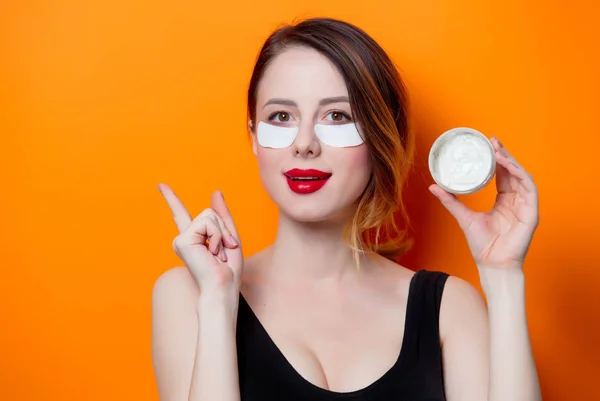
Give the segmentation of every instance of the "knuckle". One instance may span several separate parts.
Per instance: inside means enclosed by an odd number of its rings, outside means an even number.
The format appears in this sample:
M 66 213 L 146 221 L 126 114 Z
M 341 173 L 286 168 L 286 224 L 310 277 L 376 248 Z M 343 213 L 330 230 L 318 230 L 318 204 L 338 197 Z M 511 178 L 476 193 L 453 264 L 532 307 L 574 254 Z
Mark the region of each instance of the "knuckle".
M 181 236 L 179 235 L 173 239 L 172 244 L 173 249 L 177 252 L 181 249 L 182 245 L 181 240 Z
M 201 212 L 199 216 L 202 217 L 210 216 L 215 214 L 215 211 L 211 208 L 206 208 Z

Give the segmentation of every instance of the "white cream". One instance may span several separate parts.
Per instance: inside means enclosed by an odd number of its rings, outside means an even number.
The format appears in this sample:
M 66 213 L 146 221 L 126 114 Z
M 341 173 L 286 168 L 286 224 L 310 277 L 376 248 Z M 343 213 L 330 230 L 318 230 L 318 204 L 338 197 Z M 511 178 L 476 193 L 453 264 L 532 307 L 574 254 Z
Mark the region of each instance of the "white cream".
M 485 136 L 477 131 L 466 128 L 458 128 L 447 132 L 436 140 L 430 154 L 430 167 L 433 178 L 441 187 L 450 192 L 460 194 L 472 193 L 484 187 L 491 179 L 495 171 L 495 154 L 492 146 Z

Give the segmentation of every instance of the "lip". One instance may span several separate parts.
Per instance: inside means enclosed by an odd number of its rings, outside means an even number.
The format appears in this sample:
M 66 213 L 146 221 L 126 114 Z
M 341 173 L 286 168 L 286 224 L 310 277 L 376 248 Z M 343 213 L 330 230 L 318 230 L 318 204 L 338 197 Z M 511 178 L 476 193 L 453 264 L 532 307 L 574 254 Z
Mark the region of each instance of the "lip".
M 299 194 L 308 194 L 316 192 L 323 187 L 332 175 L 333 174 L 314 169 L 292 169 L 284 173 L 289 186 L 292 191 Z
M 328 178 L 333 174 L 314 169 L 300 169 L 294 168 L 284 173 L 287 177 L 292 178 L 308 178 L 312 177 L 317 178 Z

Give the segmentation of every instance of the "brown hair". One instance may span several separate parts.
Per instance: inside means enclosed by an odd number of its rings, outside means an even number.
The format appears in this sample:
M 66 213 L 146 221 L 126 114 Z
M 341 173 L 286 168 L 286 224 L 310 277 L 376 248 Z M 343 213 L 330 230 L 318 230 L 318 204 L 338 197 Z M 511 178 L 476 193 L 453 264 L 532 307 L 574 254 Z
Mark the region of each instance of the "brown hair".
M 408 124 L 408 101 L 406 89 L 393 63 L 383 49 L 368 35 L 358 27 L 342 21 L 326 18 L 314 18 L 280 28 L 268 37 L 258 56 L 248 89 L 248 119 L 256 127 L 256 94 L 258 85 L 270 61 L 287 48 L 298 46 L 310 47 L 324 55 L 336 66 L 343 77 L 349 93 L 350 104 L 355 121 L 360 125 L 364 141 L 368 149 L 373 171 L 370 179 L 358 202 L 357 211 L 345 231 L 349 244 L 355 251 L 355 258 L 358 263 L 358 252 L 373 251 L 393 259 L 410 246 L 410 241 L 406 241 L 406 231 L 398 228 L 395 219 L 395 212 L 399 210 L 407 223 L 407 216 L 401 197 L 401 190 L 412 164 L 414 148 L 414 138 Z

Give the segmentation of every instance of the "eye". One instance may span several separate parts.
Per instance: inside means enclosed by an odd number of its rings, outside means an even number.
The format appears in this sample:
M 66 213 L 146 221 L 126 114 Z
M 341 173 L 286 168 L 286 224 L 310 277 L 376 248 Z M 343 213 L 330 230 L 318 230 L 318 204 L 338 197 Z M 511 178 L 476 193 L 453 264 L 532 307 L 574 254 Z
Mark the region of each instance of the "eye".
M 329 113 L 328 113 L 326 117 L 327 120 L 330 121 L 335 122 L 339 122 L 350 121 L 351 119 L 349 115 L 341 111 L 333 111 Z
M 291 115 L 289 113 L 282 111 L 272 113 L 268 118 L 268 121 L 271 121 L 283 123 L 291 121 L 292 119 Z

